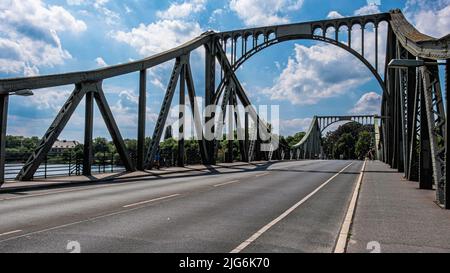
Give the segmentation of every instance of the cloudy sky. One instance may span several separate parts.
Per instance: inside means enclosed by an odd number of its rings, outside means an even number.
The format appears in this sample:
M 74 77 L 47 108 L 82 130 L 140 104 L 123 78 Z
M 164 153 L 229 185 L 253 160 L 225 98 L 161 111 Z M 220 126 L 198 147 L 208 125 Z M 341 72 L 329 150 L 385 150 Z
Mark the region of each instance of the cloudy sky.
M 160 1 L 138 0 L 0 0 L 0 78 L 7 78 L 50 74 L 93 69 L 140 59 L 176 46 L 195 37 L 207 30 L 223 31 L 247 27 L 289 23 L 389 11 L 394 8 L 401 8 L 409 20 L 420 30 L 437 38 L 450 33 L 450 0 L 368 0 L 182 0 Z M 313 115 L 346 114 L 371 114 L 378 113 L 381 89 L 366 67 L 345 51 L 330 45 L 308 41 L 292 41 L 275 46 L 263 51 L 242 66 L 237 74 L 255 105 L 281 105 L 281 133 L 292 134 L 307 128 Z M 8 134 L 32 136 L 42 136 L 72 90 L 74 86 L 64 86 L 49 89 L 35 90 L 35 96 L 25 98 L 11 97 Z M 114 115 L 125 138 L 136 138 L 138 73 L 104 81 L 104 88 Z M 151 135 L 164 93 L 171 67 L 170 63 L 150 70 L 148 80 L 148 123 L 147 134 Z M 82 140 L 84 116 L 83 107 L 79 107 L 60 138 Z M 193 70 L 198 96 L 204 89 L 203 52 L 199 50 L 192 55 Z M 370 27 L 366 34 L 367 58 L 374 64 L 374 32 Z M 96 111 L 94 135 L 108 137 L 100 116 Z M 354 43 L 359 44 L 360 30 L 355 30 Z M 381 26 L 380 37 L 386 32 Z M 380 64 L 385 59 L 380 55 Z M 384 49 L 381 37 L 380 47 Z M 347 35 L 341 35 L 343 41 Z

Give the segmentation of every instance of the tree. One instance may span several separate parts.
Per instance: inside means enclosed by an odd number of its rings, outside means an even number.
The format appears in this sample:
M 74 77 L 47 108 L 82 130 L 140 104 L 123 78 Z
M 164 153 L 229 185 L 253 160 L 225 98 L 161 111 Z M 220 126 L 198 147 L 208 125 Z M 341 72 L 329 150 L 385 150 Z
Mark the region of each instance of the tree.
M 355 151 L 356 155 L 358 159 L 362 159 L 365 157 L 372 147 L 371 148 L 372 136 L 369 132 L 365 131 L 362 131 L 364 132 L 360 132 L 358 142 L 357 140 Z
M 337 159 L 342 155 L 347 159 L 357 159 L 359 156 L 356 150 L 356 142 L 359 140 L 361 132 L 367 132 L 372 137 L 374 130 L 374 125 L 362 125 L 358 123 L 352 123 L 348 123 L 339 127 L 336 131 L 332 132 L 328 132 L 325 138 L 323 138 L 323 143 L 324 151 L 328 158 Z M 348 139 L 341 139 L 344 134 L 348 134 L 352 136 L 354 142 L 351 146 L 351 142 L 347 144 L 349 150 L 345 151 L 336 146 L 339 144 L 343 145 L 343 141 L 349 141 L 348 135 L 346 138 Z M 374 143 L 371 139 L 368 143 Z
M 106 138 L 105 138 L 98 137 L 93 140 L 93 148 L 94 154 L 101 153 L 110 152 L 110 146 Z
M 352 134 L 348 133 L 344 133 L 339 139 L 336 144 L 335 149 L 336 149 L 334 154 L 337 155 L 343 155 L 344 159 L 354 159 L 354 155 L 355 139 Z
M 306 134 L 305 132 L 300 132 L 298 133 L 297 133 L 293 136 L 288 136 L 286 139 L 287 142 L 290 147 L 291 145 L 291 147 L 297 144 L 303 139 Z

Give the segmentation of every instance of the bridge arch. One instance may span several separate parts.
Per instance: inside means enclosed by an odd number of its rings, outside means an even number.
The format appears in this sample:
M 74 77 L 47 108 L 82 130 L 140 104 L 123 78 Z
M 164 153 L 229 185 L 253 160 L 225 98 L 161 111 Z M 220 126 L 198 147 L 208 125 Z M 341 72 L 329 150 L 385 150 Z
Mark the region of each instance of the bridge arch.
M 322 42 L 336 46 L 346 51 L 355 57 L 365 65 L 373 76 L 374 76 L 382 90 L 383 94 L 387 94 L 387 88 L 383 79 L 376 69 L 370 62 L 370 61 L 350 46 L 333 39 L 326 37 L 326 32 L 328 28 L 316 26 L 313 30 L 322 29 L 323 36 L 311 34 L 295 34 L 284 36 L 281 38 L 276 37 L 273 39 L 268 39 L 269 35 L 262 33 L 257 33 L 258 37 L 264 34 L 264 43 L 255 45 L 252 49 L 246 52 L 238 59 L 234 62 L 232 61 L 233 72 L 235 72 L 247 61 L 252 57 L 267 48 L 284 42 L 296 40 L 309 40 Z M 218 104 L 220 97 L 223 95 L 226 78 L 223 78 L 218 87 L 217 90 L 214 101 Z M 339 29 L 333 26 L 329 26 L 336 31 Z M 358 22 L 352 25 L 358 25 Z

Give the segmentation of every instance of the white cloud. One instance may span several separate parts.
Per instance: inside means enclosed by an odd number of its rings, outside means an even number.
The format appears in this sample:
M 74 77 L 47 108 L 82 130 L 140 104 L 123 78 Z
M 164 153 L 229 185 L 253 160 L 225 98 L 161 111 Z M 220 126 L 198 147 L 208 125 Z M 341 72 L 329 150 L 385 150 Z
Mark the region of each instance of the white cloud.
M 331 11 L 327 16 L 328 19 L 332 19 L 343 18 L 344 16 L 339 13 L 340 12 L 335 11 Z
M 311 124 L 312 120 L 312 118 L 298 118 L 300 119 L 281 120 L 280 122 L 280 126 L 281 134 L 284 135 L 293 135 L 299 132 L 306 132 L 309 128 Z
M 286 100 L 296 105 L 310 105 L 315 104 L 324 99 L 334 97 L 344 93 L 367 82 L 370 77 L 363 65 L 355 58 L 343 50 L 338 49 L 332 45 L 316 45 L 309 47 L 301 45 L 295 45 L 295 56 L 289 59 L 286 67 L 275 81 L 272 87 L 264 89 L 263 92 L 273 100 Z
M 278 24 L 289 23 L 289 18 L 285 14 L 286 12 L 291 11 L 299 10 L 303 4 L 303 0 L 230 0 L 230 9 L 236 13 L 240 19 L 242 19 L 247 26 Z
M 356 104 L 354 108 L 350 111 L 350 114 L 360 114 L 364 115 L 369 114 L 367 115 L 374 114 L 379 115 L 380 113 L 381 106 L 382 96 L 374 92 L 371 92 L 364 94 Z
M 205 10 L 205 5 L 207 1 L 208 0 L 188 0 L 190 1 L 185 1 L 181 3 L 172 3 L 167 10 L 157 12 L 157 16 L 162 19 L 176 19 L 185 18 L 191 15 L 191 14 L 200 12 L 204 10 Z
M 367 5 L 362 7 L 354 12 L 354 15 L 359 16 L 373 14 L 380 13 L 380 10 L 378 5 L 373 4 L 369 4 Z
M 96 63 L 98 67 L 105 67 L 109 65 L 104 61 L 104 59 L 100 57 L 99 58 L 98 56 L 95 60 Z
M 68 5 L 78 6 L 84 4 L 85 2 L 85 0 L 68 0 L 66 1 Z
M 39 72 L 39 67 L 45 66 L 49 67 L 62 64 L 66 59 L 70 59 L 71 55 L 67 50 L 63 49 L 58 33 L 63 32 L 79 33 L 85 31 L 87 27 L 84 22 L 75 18 L 66 10 L 62 7 L 48 5 L 39 0 L 27 0 L 19 1 L 5 0 L 0 2 L 0 20 L 2 24 L 0 31 L 0 71 L 8 73 L 22 73 L 25 75 L 37 75 Z
M 209 19 L 209 23 L 213 23 L 217 21 L 217 18 L 221 16 L 225 13 L 224 9 L 217 9 L 213 11 Z
M 200 25 L 196 22 L 187 22 L 179 20 L 162 20 L 146 25 L 142 24 L 128 32 L 120 31 L 113 33 L 113 37 L 118 41 L 127 43 L 138 51 L 140 55 L 145 56 L 153 55 L 178 46 L 200 35 L 202 32 Z
M 428 35 L 433 36 L 439 38 L 446 35 L 450 33 L 450 0 L 438 0 L 434 1 L 414 0 L 408 0 L 406 4 L 405 14 L 413 23 L 416 28 L 420 31 Z

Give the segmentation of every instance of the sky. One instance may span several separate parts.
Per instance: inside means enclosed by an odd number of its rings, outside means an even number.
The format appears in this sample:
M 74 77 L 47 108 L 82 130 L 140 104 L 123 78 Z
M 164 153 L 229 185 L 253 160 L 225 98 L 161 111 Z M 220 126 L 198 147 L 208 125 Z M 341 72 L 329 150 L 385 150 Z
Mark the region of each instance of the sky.
M 173 0 L 169 1 L 141 0 L 0 0 L 0 78 L 10 78 L 52 74 L 95 69 L 141 59 L 177 46 L 209 30 L 224 31 L 249 27 L 290 23 L 383 12 L 399 7 L 408 19 L 422 32 L 435 37 L 441 37 L 450 33 L 450 0 L 268 0 Z M 301 40 L 287 42 L 271 47 L 257 54 L 243 65 L 236 73 L 254 105 L 280 105 L 280 134 L 291 135 L 307 129 L 314 115 L 378 114 L 380 108 L 381 88 L 368 69 L 352 55 L 335 46 L 318 42 Z M 31 97 L 11 96 L 9 108 L 8 135 L 42 136 L 72 91 L 74 86 L 62 86 L 47 89 L 33 90 L 35 95 Z M 104 81 L 103 86 L 114 116 L 124 138 L 135 139 L 137 134 L 138 72 Z M 147 109 L 147 135 L 151 136 L 159 111 L 173 63 L 169 62 L 148 71 Z M 59 139 L 77 140 L 82 141 L 84 124 L 84 101 L 71 119 Z M 204 88 L 204 50 L 196 50 L 190 57 L 198 96 L 202 96 Z M 94 137 L 110 137 L 97 109 L 94 120 Z M 367 59 L 374 64 L 374 30 L 369 27 L 366 33 Z M 380 27 L 380 73 L 384 65 L 384 45 L 386 25 Z M 356 50 L 360 50 L 360 30 L 355 30 L 354 42 Z M 174 108 L 170 119 L 174 120 L 177 114 Z M 341 34 L 341 39 L 346 39 L 346 34 Z

